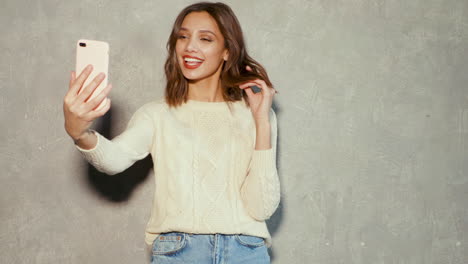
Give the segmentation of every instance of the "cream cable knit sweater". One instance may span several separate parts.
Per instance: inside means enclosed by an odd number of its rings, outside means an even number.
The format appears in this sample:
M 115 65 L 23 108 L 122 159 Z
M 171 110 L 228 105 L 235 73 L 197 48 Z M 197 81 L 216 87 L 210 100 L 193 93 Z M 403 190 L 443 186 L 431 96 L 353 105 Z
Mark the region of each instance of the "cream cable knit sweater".
M 124 132 L 110 140 L 93 130 L 98 139 L 97 144 L 93 149 L 86 150 L 75 145 L 84 158 L 98 170 L 107 174 L 112 175 L 122 172 L 138 160 L 142 159 L 151 153 L 154 166 L 155 188 L 152 210 L 145 232 L 145 241 L 149 246 L 160 233 L 174 231 L 201 234 L 244 234 L 264 237 L 267 247 L 272 245 L 271 237 L 265 223 L 278 207 L 280 199 L 280 185 L 276 166 L 277 122 L 275 112 L 270 108 L 271 140 L 272 148 L 265 150 L 255 150 L 256 129 L 251 110 L 246 106 L 244 101 L 233 102 L 232 114 L 225 102 L 206 102 L 191 100 L 177 108 L 171 108 L 161 99 L 146 103 L 133 114 Z

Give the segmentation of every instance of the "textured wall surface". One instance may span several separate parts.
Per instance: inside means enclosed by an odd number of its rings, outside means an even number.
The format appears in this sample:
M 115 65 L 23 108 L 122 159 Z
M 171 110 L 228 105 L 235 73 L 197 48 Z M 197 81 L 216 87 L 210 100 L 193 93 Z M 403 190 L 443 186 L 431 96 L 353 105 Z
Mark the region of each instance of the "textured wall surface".
M 274 104 L 279 123 L 278 168 L 281 180 L 282 198 L 280 206 L 268 223 L 273 238 L 272 263 L 358 263 L 362 264 L 391 263 L 447 263 L 457 264 L 468 263 L 468 18 L 468 1 L 464 0 L 358 0 L 352 1 L 334 0 L 246 1 L 228 1 L 241 22 L 250 54 L 265 66 L 278 92 Z M 191 1 L 121 1 L 101 0 L 67 1 L 49 0 L 45 1 L 3 0 L 0 9 L 0 115 L 3 126 L 0 136 L 1 173 L 0 198 L 0 263 L 148 263 L 148 258 L 143 239 L 153 192 L 151 162 L 146 158 L 124 173 L 111 177 L 97 173 L 79 155 L 64 129 L 62 103 L 75 62 L 75 42 L 80 38 L 105 40 L 110 43 L 110 81 L 113 85 L 111 110 L 93 125 L 110 139 L 122 132 L 131 114 L 146 101 L 163 96 L 165 44 L 176 14 Z

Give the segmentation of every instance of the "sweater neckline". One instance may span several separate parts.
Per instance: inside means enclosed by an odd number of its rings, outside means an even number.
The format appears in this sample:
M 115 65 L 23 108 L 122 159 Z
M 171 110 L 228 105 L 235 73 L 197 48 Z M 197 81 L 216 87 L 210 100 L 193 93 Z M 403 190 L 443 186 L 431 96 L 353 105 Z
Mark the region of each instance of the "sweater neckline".
M 228 106 L 227 101 L 215 102 L 201 101 L 190 99 L 189 98 L 185 104 L 189 107 L 193 109 L 204 110 L 229 110 Z M 237 104 L 243 101 L 242 100 L 238 101 L 232 102 L 233 104 Z

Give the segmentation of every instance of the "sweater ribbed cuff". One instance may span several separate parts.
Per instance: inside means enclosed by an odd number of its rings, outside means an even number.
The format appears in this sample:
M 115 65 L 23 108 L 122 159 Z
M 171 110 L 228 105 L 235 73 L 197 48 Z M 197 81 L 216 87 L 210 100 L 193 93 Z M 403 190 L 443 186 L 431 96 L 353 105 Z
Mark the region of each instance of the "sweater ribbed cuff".
M 97 138 L 97 142 L 95 146 L 91 149 L 84 149 L 75 144 L 75 146 L 79 151 L 84 158 L 89 161 L 94 161 L 101 160 L 101 159 L 104 155 L 103 149 L 102 146 L 104 142 L 105 138 L 104 140 L 101 135 L 96 131 L 91 129 L 90 131 L 95 134 Z
M 253 153 L 252 157 L 252 161 L 251 161 L 253 169 L 256 171 L 269 171 L 276 170 L 276 161 L 275 152 L 273 148 L 269 148 L 271 149 L 261 150 L 254 150 Z

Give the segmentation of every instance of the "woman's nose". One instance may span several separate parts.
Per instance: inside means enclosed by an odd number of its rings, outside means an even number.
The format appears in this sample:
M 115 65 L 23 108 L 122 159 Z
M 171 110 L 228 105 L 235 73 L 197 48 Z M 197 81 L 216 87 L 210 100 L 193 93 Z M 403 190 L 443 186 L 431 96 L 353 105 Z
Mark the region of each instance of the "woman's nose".
M 196 39 L 194 38 L 190 38 L 187 42 L 186 48 L 185 48 L 187 52 L 194 51 L 196 51 L 198 48 L 196 41 Z

